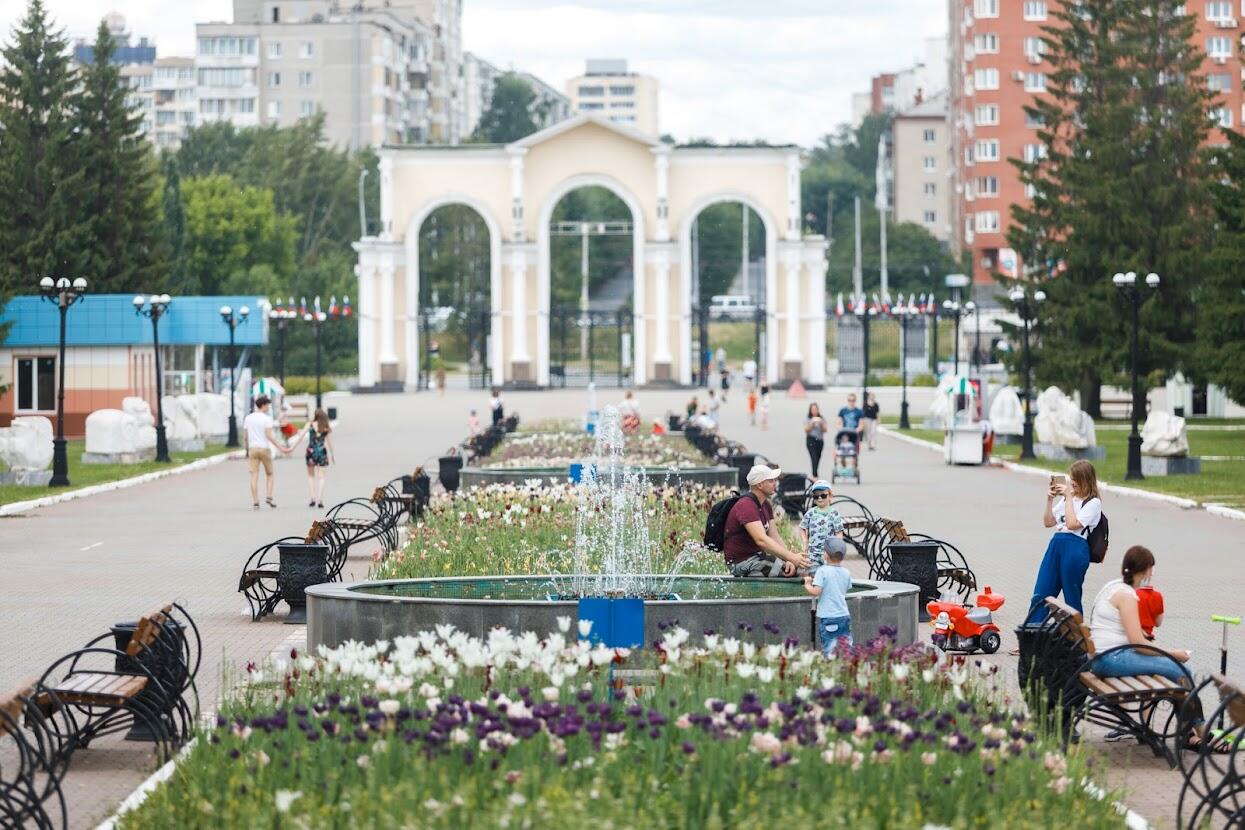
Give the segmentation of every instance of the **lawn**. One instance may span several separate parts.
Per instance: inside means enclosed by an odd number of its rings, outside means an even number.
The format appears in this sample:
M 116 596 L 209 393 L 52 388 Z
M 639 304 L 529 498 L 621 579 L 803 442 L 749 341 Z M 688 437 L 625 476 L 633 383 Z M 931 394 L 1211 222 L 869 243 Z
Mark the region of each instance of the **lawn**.
M 1206 503 L 1222 503 L 1238 509 L 1245 508 L 1245 447 L 1245 429 L 1189 429 L 1188 434 L 1191 456 L 1213 456 L 1232 460 L 1202 460 L 1202 474 L 1193 476 L 1149 477 L 1141 481 L 1124 481 L 1127 459 L 1127 441 L 1129 430 L 1119 422 L 1100 423 L 1097 432 L 1098 444 L 1106 449 L 1106 458 L 1095 462 L 1100 480 L 1112 484 L 1125 484 L 1148 490 L 1187 498 Z M 1010 461 L 1018 461 L 1020 446 L 995 442 L 994 456 Z M 944 435 L 939 431 L 914 429 L 904 433 L 941 444 Z M 1027 465 L 1061 472 L 1068 463 L 1036 459 L 1023 462 Z M 1208 423 L 1200 419 L 1190 422 L 1190 426 L 1240 426 L 1239 419 L 1217 419 Z M 884 417 L 882 421 L 892 427 L 898 423 L 896 418 Z
M 210 445 L 201 451 L 189 452 L 171 452 L 171 465 L 153 461 L 130 465 L 116 464 L 82 464 L 81 459 L 84 448 L 84 440 L 69 440 L 67 447 L 70 487 L 31 487 L 12 485 L 0 485 L 0 505 L 40 498 L 50 495 L 55 495 L 84 487 L 116 481 L 179 466 L 199 459 L 219 454 L 225 451 L 224 446 Z

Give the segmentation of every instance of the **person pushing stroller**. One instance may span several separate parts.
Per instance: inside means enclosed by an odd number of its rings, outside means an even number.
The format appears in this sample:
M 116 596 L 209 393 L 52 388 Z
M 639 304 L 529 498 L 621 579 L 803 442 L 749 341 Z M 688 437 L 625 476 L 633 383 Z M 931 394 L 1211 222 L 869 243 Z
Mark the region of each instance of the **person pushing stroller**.
M 832 481 L 838 478 L 847 478 L 860 482 L 858 464 L 864 413 L 857 405 L 857 397 L 855 393 L 850 393 L 847 399 L 847 405 L 840 409 L 837 416 L 838 429 L 834 441 L 835 446 L 834 469 L 832 476 Z

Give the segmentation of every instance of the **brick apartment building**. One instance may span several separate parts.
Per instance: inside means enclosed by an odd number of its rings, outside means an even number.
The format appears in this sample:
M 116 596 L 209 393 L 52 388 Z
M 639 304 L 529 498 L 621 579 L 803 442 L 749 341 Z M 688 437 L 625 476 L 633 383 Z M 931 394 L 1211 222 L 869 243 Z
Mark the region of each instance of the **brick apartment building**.
M 1049 25 L 1060 6 L 1059 0 L 949 0 L 950 146 L 953 171 L 952 246 L 955 253 L 972 250 L 972 275 L 975 283 L 992 283 L 994 272 L 1011 273 L 1018 264 L 1006 241 L 1012 205 L 1027 199 L 1017 171 L 1008 158 L 1031 158 L 1045 151 L 1037 137 L 1037 125 L 1028 121 L 1023 107 L 1044 92 L 1050 67 L 1043 56 L 1042 27 Z M 1245 0 L 1215 0 L 1196 0 L 1185 5 L 1189 14 L 1197 15 L 1196 41 L 1207 54 L 1203 70 L 1209 85 L 1220 93 L 1222 102 L 1216 114 L 1220 129 L 1239 129 L 1245 117 L 1242 101 L 1241 23 L 1245 13 Z M 1218 130 L 1213 130 L 1210 141 L 1224 141 Z

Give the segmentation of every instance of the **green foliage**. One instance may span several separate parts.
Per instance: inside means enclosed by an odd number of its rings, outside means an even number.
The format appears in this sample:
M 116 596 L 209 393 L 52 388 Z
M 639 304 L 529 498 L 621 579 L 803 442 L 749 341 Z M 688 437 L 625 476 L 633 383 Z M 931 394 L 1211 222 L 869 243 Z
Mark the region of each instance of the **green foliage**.
M 577 189 L 565 195 L 553 210 L 552 222 L 608 221 L 632 221 L 630 210 L 624 202 L 606 188 L 593 186 Z M 578 308 L 581 289 L 582 237 L 576 236 L 552 236 L 550 244 L 551 268 L 551 306 Z M 633 235 L 590 236 L 588 240 L 589 284 L 590 297 L 608 281 L 631 269 Z
M 497 81 L 488 107 L 482 115 L 478 126 L 472 137 L 473 141 L 500 144 L 513 142 L 538 131 L 534 117 L 535 95 L 529 83 L 514 73 L 507 73 Z
M 3 48 L 0 73 L 0 193 L 5 198 L 4 220 L 0 222 L 0 302 L 17 291 L 32 292 L 41 276 L 78 276 L 72 272 L 80 253 L 90 242 L 92 223 L 80 208 L 85 173 L 78 154 L 81 143 L 76 136 L 72 97 L 77 78 L 71 67 L 67 43 L 62 32 L 53 28 L 41 0 L 31 0 L 24 17 L 14 29 L 11 41 Z
M 185 249 L 185 269 L 180 294 L 218 294 L 232 292 L 276 293 L 294 271 L 296 223 L 292 217 L 276 212 L 272 191 L 251 186 L 239 186 L 229 175 L 218 174 L 184 179 L 181 187 L 186 230 Z
M 313 374 L 309 376 L 297 375 L 287 375 L 284 385 L 286 395 L 314 394 L 316 390 L 316 378 Z M 335 383 L 327 377 L 321 376 L 320 381 L 320 388 L 322 393 L 333 391 L 337 388 Z
M 743 211 L 747 210 L 749 217 L 749 262 L 756 262 L 765 258 L 765 227 L 756 212 L 738 203 L 725 202 L 708 206 L 696 218 L 695 237 L 698 247 L 697 263 L 699 268 L 699 298 L 701 303 L 709 303 L 713 296 L 728 293 L 733 282 L 741 272 L 743 225 Z
M 1218 225 L 1210 265 L 1196 291 L 1198 317 L 1197 374 L 1218 385 L 1236 402 L 1245 402 L 1245 300 L 1245 227 L 1245 138 L 1234 132 L 1227 132 L 1228 145 L 1217 152 L 1217 170 L 1222 176 L 1210 185 Z
M 141 132 L 142 117 L 128 99 L 128 85 L 122 81 L 118 67 L 111 61 L 117 45 L 103 22 L 98 27 L 92 62 L 83 68 L 73 102 L 76 116 L 77 160 L 84 176 L 76 208 L 89 224 L 90 241 L 77 250 L 73 267 L 74 275 L 88 278 L 93 292 L 124 292 L 159 289 L 165 281 L 164 241 L 156 186 L 156 164 L 150 145 Z
M 1208 226 L 1208 173 L 1202 148 L 1209 132 L 1208 110 L 1213 98 L 1200 71 L 1204 56 L 1194 37 L 1195 21 L 1176 0 L 1090 0 L 1055 11 L 1053 23 L 1044 29 L 1048 58 L 1055 70 L 1048 74 L 1047 92 L 1027 112 L 1044 124 L 1037 133 L 1048 154 L 1030 161 L 1013 160 L 1024 183 L 1035 190 L 1031 205 L 1014 205 L 1009 242 L 1022 255 L 1029 277 L 1043 280 L 1048 300 L 1039 309 L 1040 350 L 1036 366 L 1039 382 L 1081 387 L 1083 407 L 1097 416 L 1101 382 L 1126 383 L 1132 314 L 1126 295 L 1112 286 L 1110 276 L 1117 271 L 1158 272 L 1163 280 L 1157 293 L 1138 282 L 1143 298 L 1139 370 L 1142 377 L 1188 365 L 1193 335 L 1192 284 L 1202 271 L 1200 259 Z
M 465 205 L 453 204 L 436 209 L 427 217 L 419 230 L 420 307 L 451 306 L 458 310 L 487 310 L 490 306 L 490 240 L 487 225 L 475 210 Z

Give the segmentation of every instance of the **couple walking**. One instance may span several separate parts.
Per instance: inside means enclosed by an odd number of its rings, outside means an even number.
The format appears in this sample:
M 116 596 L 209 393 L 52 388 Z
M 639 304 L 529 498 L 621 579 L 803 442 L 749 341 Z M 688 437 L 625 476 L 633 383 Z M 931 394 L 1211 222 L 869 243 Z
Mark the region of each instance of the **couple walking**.
M 254 511 L 259 509 L 258 482 L 261 466 L 265 474 L 266 503 L 272 508 L 276 508 L 274 497 L 275 480 L 273 462 L 274 452 L 290 455 L 305 438 L 308 444 L 305 454 L 310 499 L 309 506 L 322 508 L 327 468 L 330 463 L 335 463 L 335 454 L 331 438 L 331 426 L 325 409 L 316 409 L 313 417 L 288 446 L 276 438 L 274 420 L 269 412 L 271 400 L 262 394 L 255 401 L 256 409 L 246 416 L 243 423 L 250 480 L 250 489 Z

